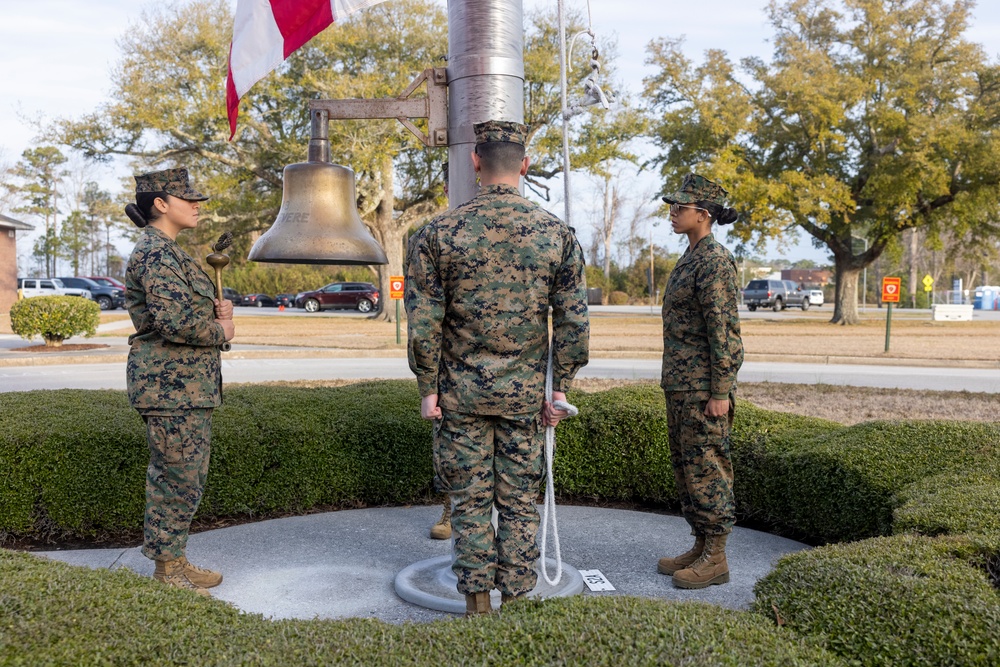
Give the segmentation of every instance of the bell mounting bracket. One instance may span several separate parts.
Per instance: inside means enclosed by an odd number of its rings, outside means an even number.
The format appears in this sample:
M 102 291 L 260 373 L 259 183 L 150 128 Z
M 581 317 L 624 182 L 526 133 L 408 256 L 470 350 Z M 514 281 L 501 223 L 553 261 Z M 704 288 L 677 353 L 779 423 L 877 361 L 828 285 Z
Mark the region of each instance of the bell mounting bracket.
M 310 100 L 309 106 L 313 121 L 314 136 L 318 119 L 322 121 L 324 114 L 328 120 L 396 118 L 427 147 L 448 146 L 447 69 L 443 68 L 427 68 L 417 76 L 397 98 Z M 412 122 L 414 118 L 428 118 L 428 133 L 424 133 Z M 410 97 L 426 81 L 426 96 Z

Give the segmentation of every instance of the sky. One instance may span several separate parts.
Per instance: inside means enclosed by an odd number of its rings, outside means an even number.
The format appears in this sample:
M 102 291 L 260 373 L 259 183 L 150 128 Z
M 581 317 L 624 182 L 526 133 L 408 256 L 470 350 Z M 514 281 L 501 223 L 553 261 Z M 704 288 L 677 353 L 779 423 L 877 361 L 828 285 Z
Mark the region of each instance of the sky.
M 111 87 L 110 75 L 118 57 L 116 41 L 151 3 L 139 0 L 34 0 L 27 2 L 0 0 L 3 18 L 0 24 L 0 163 L 15 163 L 24 150 L 34 145 L 38 123 L 62 117 L 74 117 L 95 109 L 106 100 Z M 721 48 L 734 60 L 750 55 L 769 57 L 771 30 L 764 11 L 768 0 L 705 0 L 695 3 L 676 0 L 565 0 L 565 6 L 591 18 L 592 28 L 599 37 L 612 36 L 618 40 L 617 73 L 628 89 L 637 94 L 643 77 L 654 73 L 644 63 L 646 46 L 652 39 L 684 35 L 687 56 L 699 63 L 706 48 Z M 980 0 L 967 37 L 984 45 L 992 58 L 1000 58 L 1000 0 Z M 810 259 L 823 263 L 828 255 L 804 242 L 781 248 L 771 243 L 765 253 L 768 258 Z M 75 167 L 88 170 L 87 180 L 95 180 L 110 189 L 118 187 L 119 179 L 129 174 L 125 165 L 103 167 L 76 162 Z M 662 225 L 653 230 L 655 244 L 679 251 L 681 242 Z M 588 200 L 588 184 L 583 177 L 572 178 L 574 198 L 579 190 L 581 202 Z M 523 0 L 524 12 L 540 7 L 556 7 L 556 0 Z M 659 186 L 652 173 L 635 179 L 638 190 Z M 588 234 L 585 209 L 573 223 L 584 242 Z M 33 236 L 18 237 L 21 254 L 32 245 Z M 554 213 L 562 215 L 562 202 L 547 205 Z M 39 221 L 13 215 L 35 225 Z

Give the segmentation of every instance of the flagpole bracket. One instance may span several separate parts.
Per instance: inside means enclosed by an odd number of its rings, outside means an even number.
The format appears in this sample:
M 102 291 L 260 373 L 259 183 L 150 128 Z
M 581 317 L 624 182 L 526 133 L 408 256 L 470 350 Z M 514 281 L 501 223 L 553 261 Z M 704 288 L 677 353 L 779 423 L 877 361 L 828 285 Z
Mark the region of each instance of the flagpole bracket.
M 321 110 L 327 112 L 330 120 L 395 118 L 427 147 L 448 146 L 447 68 L 427 68 L 418 75 L 400 95 L 394 98 L 311 100 L 309 106 L 311 113 Z M 413 123 L 411 119 L 428 119 L 428 130 L 425 134 Z M 426 81 L 426 95 L 419 97 L 410 96 Z

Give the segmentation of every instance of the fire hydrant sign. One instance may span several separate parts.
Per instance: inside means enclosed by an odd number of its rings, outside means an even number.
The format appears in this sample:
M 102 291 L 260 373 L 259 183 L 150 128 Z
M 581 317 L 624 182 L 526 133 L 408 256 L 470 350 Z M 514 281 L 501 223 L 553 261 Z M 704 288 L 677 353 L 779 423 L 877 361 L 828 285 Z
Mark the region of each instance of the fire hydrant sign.
M 391 276 L 389 280 L 390 290 L 390 299 L 402 299 L 404 296 L 404 276 Z
M 884 277 L 882 283 L 882 302 L 897 303 L 900 301 L 901 282 L 901 277 Z

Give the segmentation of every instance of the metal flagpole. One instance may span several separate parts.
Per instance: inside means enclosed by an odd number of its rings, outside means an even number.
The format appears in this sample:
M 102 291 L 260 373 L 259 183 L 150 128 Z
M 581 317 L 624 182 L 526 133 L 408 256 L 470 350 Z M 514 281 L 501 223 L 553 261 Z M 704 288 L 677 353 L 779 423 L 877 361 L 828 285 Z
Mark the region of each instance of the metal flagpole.
M 521 0 L 448 0 L 449 53 L 447 66 L 449 97 L 449 205 L 453 208 L 471 199 L 477 190 L 470 154 L 476 145 L 472 124 L 489 120 L 503 120 L 522 123 L 524 119 L 524 100 L 523 25 Z

